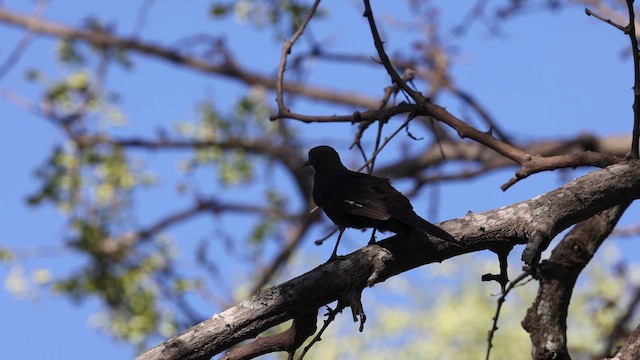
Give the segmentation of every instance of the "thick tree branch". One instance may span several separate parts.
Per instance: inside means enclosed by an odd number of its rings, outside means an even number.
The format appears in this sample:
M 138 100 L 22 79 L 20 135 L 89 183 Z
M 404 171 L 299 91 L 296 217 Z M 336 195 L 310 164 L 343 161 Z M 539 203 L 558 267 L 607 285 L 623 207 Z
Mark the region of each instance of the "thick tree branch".
M 630 201 L 602 212 L 576 225 L 553 251 L 550 258 L 532 270 L 533 276 L 539 280 L 540 284 L 535 302 L 528 311 L 522 326 L 531 334 L 533 359 L 539 360 L 548 359 L 571 359 L 567 349 L 566 322 L 570 300 L 578 276 L 594 255 L 603 241 L 607 238 L 630 203 Z
M 441 223 L 441 227 L 468 245 L 464 249 L 438 240 L 426 241 L 424 235 L 415 232 L 392 237 L 325 264 L 283 284 L 261 291 L 239 304 L 195 326 L 140 355 L 139 360 L 156 359 L 205 359 L 223 351 L 242 341 L 256 336 L 265 330 L 294 317 L 298 313 L 315 309 L 338 299 L 352 289 L 364 288 L 403 272 L 428 263 L 439 262 L 457 255 L 494 247 L 505 242 L 524 243 L 532 240 L 547 239 L 525 249 L 525 257 L 529 262 L 539 258 L 539 254 L 553 237 L 568 227 L 607 209 L 640 197 L 640 161 L 632 161 L 590 173 L 573 181 L 558 189 L 524 202 L 478 214 L 468 214 L 464 217 Z

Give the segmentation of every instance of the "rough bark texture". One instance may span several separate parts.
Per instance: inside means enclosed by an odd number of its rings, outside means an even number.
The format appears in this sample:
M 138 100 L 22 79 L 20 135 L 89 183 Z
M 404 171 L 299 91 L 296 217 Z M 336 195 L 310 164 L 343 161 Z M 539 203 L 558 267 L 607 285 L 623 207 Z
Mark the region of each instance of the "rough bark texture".
M 624 204 L 604 211 L 578 224 L 571 230 L 554 250 L 549 259 L 543 262 L 533 269 L 533 276 L 538 279 L 540 284 L 536 300 L 529 310 L 523 322 L 523 326 L 530 334 L 532 342 L 532 358 L 538 360 L 549 359 L 571 359 L 567 348 L 566 329 L 566 319 L 573 289 L 578 276 L 594 255 L 601 244 L 608 236 L 629 204 Z
M 316 327 L 317 310 L 310 308 L 311 312 L 304 314 L 299 314 L 294 320 L 291 326 L 288 330 L 272 335 L 259 338 L 245 346 L 239 346 L 231 349 L 224 358 L 224 360 L 235 360 L 250 359 L 265 354 L 278 351 L 286 351 L 292 353 L 309 337 L 315 333 Z
M 640 326 L 638 326 L 626 340 L 616 354 L 611 360 L 637 360 L 640 355 Z
M 522 258 L 533 262 L 554 236 L 568 227 L 593 216 L 604 210 L 640 197 L 640 161 L 632 161 L 595 171 L 575 180 L 556 190 L 529 200 L 483 213 L 476 214 L 470 213 L 463 217 L 438 224 L 445 230 L 468 245 L 460 248 L 437 240 L 425 241 L 424 235 L 415 232 L 389 238 L 323 265 L 285 283 L 259 292 L 237 305 L 202 322 L 140 355 L 138 360 L 157 359 L 207 359 L 242 341 L 256 336 L 263 331 L 296 316 L 361 291 L 366 287 L 408 270 L 428 263 L 439 262 L 454 256 L 483 249 L 490 249 L 505 242 L 516 243 L 528 243 Z

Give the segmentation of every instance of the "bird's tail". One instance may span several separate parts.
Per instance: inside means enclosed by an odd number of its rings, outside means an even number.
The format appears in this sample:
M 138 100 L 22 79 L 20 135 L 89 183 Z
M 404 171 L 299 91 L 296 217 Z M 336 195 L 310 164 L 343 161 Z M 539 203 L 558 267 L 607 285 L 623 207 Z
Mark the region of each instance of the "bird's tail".
M 437 226 L 425 220 L 418 216 L 411 218 L 412 222 L 410 225 L 424 232 L 429 235 L 433 235 L 443 240 L 454 244 L 460 246 L 464 244 L 453 237 L 453 236 L 444 230 Z

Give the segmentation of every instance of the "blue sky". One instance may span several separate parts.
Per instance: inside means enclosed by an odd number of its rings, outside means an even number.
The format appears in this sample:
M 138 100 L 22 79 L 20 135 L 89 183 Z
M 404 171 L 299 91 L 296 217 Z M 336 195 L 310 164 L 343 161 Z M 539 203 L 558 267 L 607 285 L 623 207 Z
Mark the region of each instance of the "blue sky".
M 584 15 L 583 8 L 569 8 L 557 13 L 542 12 L 506 21 L 503 36 L 493 37 L 478 23 L 465 38 L 451 40 L 458 48 L 453 74 L 462 88 L 476 95 L 503 127 L 521 139 L 570 136 L 584 131 L 605 135 L 627 133 L 631 130 L 632 63 L 621 55 L 628 46 L 627 39 L 620 31 Z M 57 128 L 1 99 L 0 104 L 3 130 L 0 134 L 0 149 L 6 175 L 0 193 L 4 205 L 0 213 L 0 244 L 19 249 L 26 275 L 41 267 L 51 268 L 56 275 L 73 270 L 83 260 L 67 255 L 36 256 L 32 250 L 59 246 L 65 218 L 49 206 L 28 208 L 23 200 L 39 186 L 32 173 L 44 160 L 53 145 L 63 139 Z M 84 359 L 89 353 L 93 359 L 123 359 L 132 357 L 132 349 L 91 328 L 90 318 L 100 307 L 93 301 L 77 304 L 43 291 L 29 293 L 28 299 L 17 300 L 8 291 L 0 291 L 3 320 L 0 324 L 0 346 L 7 359 Z M 130 119 L 129 132 L 152 133 L 160 124 L 165 126 L 194 117 L 194 103 L 206 96 L 221 104 L 230 104 L 243 88 L 233 81 L 212 77 L 135 56 L 136 66 L 132 71 L 112 67 L 107 87 L 121 91 L 124 100 L 120 105 Z M 142 38 L 169 45 L 196 30 L 213 34 L 224 32 L 235 57 L 242 65 L 265 74 L 274 74 L 279 60 L 281 43 L 271 33 L 234 20 L 212 20 L 206 16 L 206 5 L 193 1 L 164 1 L 153 4 Z M 491 174 L 469 182 L 457 182 L 440 187 L 444 205 L 439 208 L 439 220 L 463 216 L 468 210 L 482 211 L 524 200 L 557 187 L 562 182 L 556 173 L 538 174 L 518 184 L 504 194 L 498 187 L 510 177 L 513 169 Z M 330 13 L 328 19 L 312 23 L 310 29 L 318 40 L 331 43 L 335 49 L 373 54 L 374 49 L 361 9 L 350 2 L 328 1 L 321 6 Z M 131 34 L 136 13 L 130 2 L 95 2 L 60 0 L 51 2 L 46 18 L 77 27 L 85 15 L 95 14 L 116 24 L 117 34 Z M 335 88 L 364 92 L 373 97 L 379 96 L 389 81 L 383 69 L 342 67 L 317 61 L 312 67 L 309 82 Z M 37 40 L 29 49 L 18 66 L 0 81 L 0 87 L 14 90 L 35 99 L 39 89 L 25 83 L 22 73 L 34 65 L 58 75 L 65 73 L 51 61 L 55 42 L 45 38 Z M 347 124 L 330 126 L 314 125 L 300 128 L 310 143 L 319 144 L 329 139 L 344 146 L 339 151 L 346 153 L 354 130 Z M 140 222 L 145 223 L 189 202 L 176 196 L 170 203 L 153 203 L 154 191 L 140 194 Z M 171 231 L 179 238 L 190 239 L 201 237 L 207 221 L 198 219 Z M 4 59 L 22 32 L 2 26 L 0 32 L 0 62 Z M 406 17 L 409 11 L 403 3 L 374 1 L 374 12 L 391 12 L 398 18 Z M 167 164 L 167 157 L 151 156 L 147 163 L 168 178 L 177 177 L 174 164 Z M 441 20 L 447 29 L 458 22 L 461 10 L 449 2 L 440 1 L 446 6 Z M 341 111 L 323 104 L 298 101 L 295 110 L 322 113 Z M 387 42 L 390 52 L 406 45 L 410 39 L 389 30 Z M 302 249 L 320 259 L 327 257 L 331 247 L 316 248 L 310 241 Z M 31 12 L 31 3 L 10 1 L 3 5 L 12 11 Z M 616 241 L 627 257 L 639 249 L 630 241 Z M 632 224 L 638 217 L 638 208 L 633 206 L 623 219 L 623 224 Z M 0 279 L 5 279 L 14 267 L 0 265 Z M 346 252 L 363 244 L 347 240 L 342 251 Z M 451 99 L 444 96 L 438 102 L 447 107 Z M 453 105 L 448 109 L 455 115 L 463 110 Z M 305 48 L 303 38 L 293 51 Z M 334 129 L 342 129 L 337 138 Z M 241 280 L 230 279 L 231 285 Z M 445 33 L 445 41 L 453 38 Z

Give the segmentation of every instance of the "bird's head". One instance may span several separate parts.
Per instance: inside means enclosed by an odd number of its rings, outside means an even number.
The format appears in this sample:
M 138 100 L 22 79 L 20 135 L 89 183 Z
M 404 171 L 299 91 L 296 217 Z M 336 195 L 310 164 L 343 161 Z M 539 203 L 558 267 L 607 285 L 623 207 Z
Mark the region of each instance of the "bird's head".
M 309 159 L 304 164 L 304 166 L 312 165 L 316 172 L 320 171 L 324 171 L 341 170 L 345 169 L 341 162 L 338 154 L 332 147 L 326 146 L 318 146 L 309 150 Z

